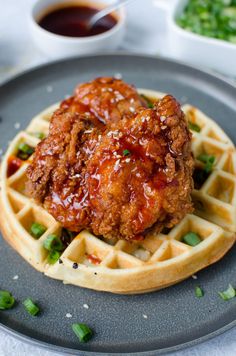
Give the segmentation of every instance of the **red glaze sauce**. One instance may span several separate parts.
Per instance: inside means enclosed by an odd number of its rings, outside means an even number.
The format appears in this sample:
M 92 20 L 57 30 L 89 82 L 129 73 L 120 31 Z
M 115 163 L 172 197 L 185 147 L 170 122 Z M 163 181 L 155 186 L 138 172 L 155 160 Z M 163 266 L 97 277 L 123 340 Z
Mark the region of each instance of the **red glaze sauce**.
M 15 156 L 10 156 L 8 159 L 7 173 L 7 177 L 9 177 L 13 175 L 21 166 L 23 164 L 22 160 Z
M 44 29 L 55 34 L 70 37 L 83 37 L 92 36 L 96 35 L 101 34 L 109 30 L 116 25 L 117 21 L 112 15 L 108 15 L 99 20 L 91 29 L 88 29 L 87 24 L 91 17 L 96 14 L 99 10 L 91 7 L 85 6 L 72 6 L 74 5 L 55 9 L 42 17 L 39 21 L 38 24 Z
M 95 264 L 97 265 L 101 263 L 101 259 L 100 259 L 96 256 L 92 254 L 86 254 L 86 256 L 90 263 Z

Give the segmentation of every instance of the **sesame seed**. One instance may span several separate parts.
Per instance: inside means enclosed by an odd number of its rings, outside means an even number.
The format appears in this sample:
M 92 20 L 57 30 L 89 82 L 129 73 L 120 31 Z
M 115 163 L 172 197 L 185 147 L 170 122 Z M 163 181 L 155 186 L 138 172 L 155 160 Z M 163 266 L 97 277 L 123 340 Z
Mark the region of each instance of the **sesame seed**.
M 134 113 L 135 112 L 135 108 L 133 107 L 128 108 L 130 109 L 130 112 Z
M 134 103 L 134 98 L 131 98 L 130 101 L 131 104 Z
M 81 176 L 81 174 L 76 174 L 70 178 L 73 178 L 71 179 L 76 178 L 80 178 Z
M 146 319 L 148 318 L 146 314 L 143 314 L 143 318 Z
M 90 130 L 85 130 L 84 132 L 85 134 L 93 132 L 93 129 L 88 129 Z
M 13 278 L 13 280 L 18 280 L 19 276 L 17 275 L 16 274 Z
M 83 306 L 85 309 L 89 309 L 89 308 L 88 304 L 83 304 Z
M 160 121 L 163 122 L 167 119 L 166 118 L 165 116 L 160 116 Z
M 113 92 L 113 89 L 112 88 L 108 88 L 109 93 L 110 92 Z
M 122 79 L 122 74 L 120 73 L 115 73 L 114 76 L 115 79 Z
M 53 90 L 52 86 L 48 85 L 50 86 L 47 86 L 46 90 L 48 91 L 46 92 L 50 92 L 49 93 L 53 91 Z
M 198 278 L 197 275 L 192 275 L 192 278 L 195 280 Z
M 20 127 L 20 123 L 18 122 L 17 121 L 14 125 L 15 129 L 19 129 Z
M 124 161 L 127 163 L 129 163 L 131 160 L 132 159 L 128 158 Z
M 110 137 L 112 136 L 112 131 L 111 131 L 107 133 L 107 136 Z
M 68 318 L 72 318 L 72 314 L 68 313 L 66 313 L 66 317 Z
M 118 159 L 115 164 L 114 169 L 116 172 L 118 170 L 120 162 L 120 159 Z
M 146 118 L 144 117 L 142 117 L 141 120 L 143 123 L 145 122 Z
M 163 126 L 161 126 L 162 131 L 163 130 L 167 128 L 167 126 L 165 125 Z

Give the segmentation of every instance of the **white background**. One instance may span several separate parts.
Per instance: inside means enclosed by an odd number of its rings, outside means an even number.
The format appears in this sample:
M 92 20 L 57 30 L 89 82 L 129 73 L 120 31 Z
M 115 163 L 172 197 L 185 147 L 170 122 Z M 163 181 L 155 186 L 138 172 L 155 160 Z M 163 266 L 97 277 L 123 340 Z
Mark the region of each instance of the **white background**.
M 27 21 L 27 17 L 34 0 L 0 0 L 0 82 L 16 73 L 40 63 L 47 62 L 47 58 L 37 51 L 32 42 L 28 30 Z M 168 57 L 168 50 L 165 46 L 165 34 L 160 26 L 162 20 L 158 18 L 158 11 L 153 5 L 151 0 L 138 0 L 128 6 L 127 31 L 125 39 L 121 47 L 122 50 L 133 51 L 146 54 L 157 54 L 164 53 Z M 201 345 L 172 354 L 175 356 L 210 356 L 208 355 L 218 356 L 223 355 L 227 356 L 236 355 L 236 328 Z M 56 353 L 48 352 L 43 349 L 29 345 L 14 338 L 8 335 L 4 332 L 0 331 L 0 356 L 48 356 L 57 355 Z M 20 284 L 20 278 L 15 282 Z

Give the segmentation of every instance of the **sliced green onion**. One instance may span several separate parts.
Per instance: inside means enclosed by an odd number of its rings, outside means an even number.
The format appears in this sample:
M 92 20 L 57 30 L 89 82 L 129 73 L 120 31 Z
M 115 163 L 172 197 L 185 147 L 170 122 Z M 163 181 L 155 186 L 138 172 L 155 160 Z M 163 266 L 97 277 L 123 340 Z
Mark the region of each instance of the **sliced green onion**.
M 60 258 L 61 254 L 59 251 L 50 251 L 49 256 L 48 254 L 47 260 L 49 264 L 55 264 L 58 260 Z
M 124 149 L 123 152 L 123 156 L 125 156 L 130 155 L 130 151 L 128 149 Z
M 4 310 L 11 309 L 13 306 L 15 302 L 15 300 L 13 296 L 12 296 L 10 292 L 3 290 L 1 290 L 0 293 L 0 310 Z
M 76 323 L 72 324 L 72 329 L 77 337 L 78 337 L 81 342 L 86 342 L 90 340 L 93 334 L 92 330 L 85 324 L 79 323 Z
M 24 305 L 26 310 L 30 315 L 35 316 L 39 313 L 40 310 L 38 306 L 29 298 L 28 298 L 23 302 L 23 306 Z
M 213 166 L 215 162 L 215 156 L 212 155 L 202 154 L 198 156 L 197 159 L 205 164 L 204 171 L 205 169 L 206 173 L 210 173 L 212 170 Z
M 227 301 L 235 297 L 236 295 L 236 290 L 231 286 L 233 285 L 229 284 L 228 289 L 222 292 L 218 292 L 218 293 L 223 300 Z
M 42 140 L 47 136 L 42 132 L 36 132 L 32 134 L 37 138 L 41 140 Z
M 30 155 L 34 153 L 34 148 L 25 143 L 20 143 L 18 147 L 18 150 L 26 154 Z
M 47 229 L 44 225 L 37 223 L 33 223 L 31 226 L 30 231 L 32 236 L 36 238 L 37 239 L 41 237 L 45 232 Z
M 153 103 L 148 97 L 143 94 L 139 95 L 146 101 L 148 108 L 153 108 L 154 104 Z
M 43 244 L 44 248 L 48 250 L 49 251 L 62 251 L 64 247 L 63 243 L 61 241 L 58 237 L 58 236 L 54 234 L 50 234 L 46 239 Z
M 200 132 L 201 130 L 200 126 L 190 121 L 188 123 L 189 129 L 193 131 Z
M 197 298 L 200 298 L 204 296 L 204 293 L 202 289 L 198 286 L 195 288 L 195 294 Z
M 27 160 L 34 152 L 34 148 L 25 143 L 20 143 L 18 146 L 18 150 L 17 157 L 23 160 Z
M 198 234 L 197 234 L 193 232 L 189 232 L 185 235 L 184 235 L 182 239 L 184 243 L 185 243 L 191 246 L 195 246 L 199 244 L 201 241 L 201 240 Z

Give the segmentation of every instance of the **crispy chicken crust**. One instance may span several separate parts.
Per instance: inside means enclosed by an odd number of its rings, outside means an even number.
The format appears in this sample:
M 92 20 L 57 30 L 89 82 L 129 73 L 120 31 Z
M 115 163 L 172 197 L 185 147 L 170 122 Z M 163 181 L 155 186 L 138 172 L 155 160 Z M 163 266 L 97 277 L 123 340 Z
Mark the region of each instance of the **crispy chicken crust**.
M 49 136 L 37 146 L 33 160 L 27 171 L 28 178 L 27 189 L 30 195 L 43 205 L 65 228 L 78 232 L 85 228 L 96 234 L 109 238 L 114 237 L 129 240 L 141 240 L 149 233 L 162 231 L 163 227 L 171 227 L 179 222 L 192 208 L 190 194 L 193 188 L 192 174 L 193 168 L 193 159 L 191 151 L 191 135 L 179 104 L 172 96 L 168 95 L 154 105 L 154 109 L 147 109 L 134 88 L 121 81 L 110 78 L 100 78 L 90 83 L 81 85 L 76 89 L 74 97 L 63 102 L 60 108 L 52 115 Z

